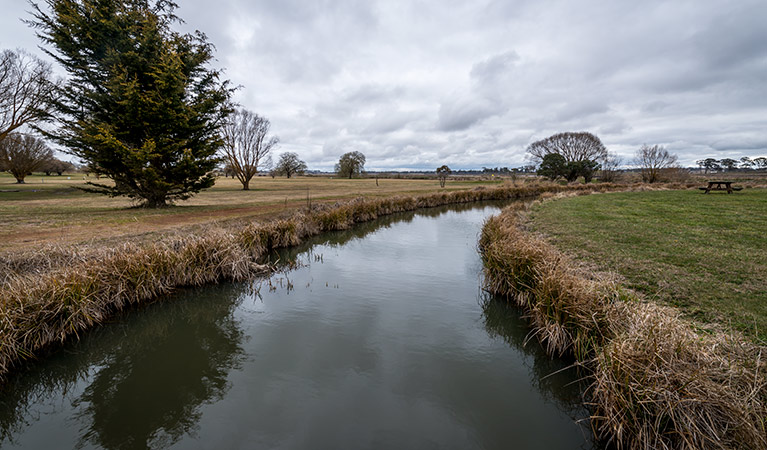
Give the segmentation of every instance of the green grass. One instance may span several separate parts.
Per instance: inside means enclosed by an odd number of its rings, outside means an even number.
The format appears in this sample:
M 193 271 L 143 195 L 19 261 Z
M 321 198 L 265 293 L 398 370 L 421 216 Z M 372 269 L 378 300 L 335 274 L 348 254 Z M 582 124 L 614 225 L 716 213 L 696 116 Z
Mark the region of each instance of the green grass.
M 641 292 L 647 297 L 677 306 L 687 314 L 701 320 L 718 322 L 733 327 L 761 340 L 767 340 L 767 189 L 747 189 L 734 194 L 714 193 L 705 195 L 697 191 L 660 191 L 615 193 L 576 197 L 546 202 L 534 208 L 531 216 L 533 229 L 547 234 L 559 248 L 595 264 L 599 269 L 616 272 L 624 277 L 628 286 Z

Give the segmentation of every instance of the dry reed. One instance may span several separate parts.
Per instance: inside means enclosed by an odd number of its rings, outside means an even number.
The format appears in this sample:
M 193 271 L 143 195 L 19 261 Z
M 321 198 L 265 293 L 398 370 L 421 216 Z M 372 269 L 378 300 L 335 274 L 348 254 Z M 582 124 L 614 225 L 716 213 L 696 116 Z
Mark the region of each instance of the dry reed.
M 592 426 L 598 439 L 621 449 L 760 449 L 767 448 L 767 364 L 762 354 L 764 350 L 739 336 L 718 331 L 702 333 L 671 309 L 643 302 L 611 280 L 591 275 L 544 240 L 519 228 L 518 211 L 508 208 L 499 215 L 488 220 L 483 228 L 480 243 L 488 290 L 508 298 L 524 308 L 538 338 L 550 354 L 570 353 L 590 372 L 593 382 L 586 395 L 592 412 Z

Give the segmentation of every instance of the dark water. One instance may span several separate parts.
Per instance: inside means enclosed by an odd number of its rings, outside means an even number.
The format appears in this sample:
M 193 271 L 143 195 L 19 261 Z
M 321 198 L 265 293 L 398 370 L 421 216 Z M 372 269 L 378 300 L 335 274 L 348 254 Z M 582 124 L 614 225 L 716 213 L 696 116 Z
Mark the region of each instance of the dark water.
M 170 299 L 132 312 L 74 342 L 14 377 L 0 393 L 0 426 L 3 448 L 328 448 L 459 448 L 571 449 L 592 447 L 587 430 L 574 422 L 585 417 L 573 368 L 555 373 L 567 365 L 543 356 L 535 341 L 522 345 L 529 330 L 514 309 L 486 298 L 479 289 L 481 266 L 475 246 L 483 219 L 499 210 L 493 206 L 435 210 L 395 217 L 325 236 L 279 257 L 299 267 L 272 276 L 268 281 L 221 285 L 179 292 Z

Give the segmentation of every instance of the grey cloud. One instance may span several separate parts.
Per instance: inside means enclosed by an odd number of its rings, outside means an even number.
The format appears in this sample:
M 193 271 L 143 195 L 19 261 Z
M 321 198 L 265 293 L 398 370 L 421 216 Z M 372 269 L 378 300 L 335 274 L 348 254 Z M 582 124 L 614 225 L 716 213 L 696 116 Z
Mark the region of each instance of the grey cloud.
M 465 95 L 449 99 L 442 103 L 439 110 L 438 121 L 438 128 L 442 131 L 458 131 L 466 129 L 488 117 L 498 114 L 502 109 L 499 104 L 488 99 L 471 95 Z
M 470 76 L 475 82 L 483 84 L 496 82 L 497 78 L 507 73 L 520 58 L 516 51 L 511 50 L 474 64 L 470 72 Z
M 242 89 L 235 94 L 237 102 L 272 119 L 272 130 L 282 138 L 280 151 L 296 151 L 312 168 L 331 169 L 341 153 L 356 149 L 366 154 L 369 168 L 433 168 L 444 162 L 452 167 L 513 166 L 525 163 L 525 147 L 531 142 L 560 131 L 593 130 L 610 149 L 629 159 L 642 143 L 668 145 L 685 165 L 710 155 L 760 156 L 767 154 L 764 131 L 767 127 L 767 28 L 763 23 L 767 13 L 765 0 L 741 0 L 737 2 L 610 2 L 554 0 L 550 2 L 490 0 L 475 2 L 422 0 L 324 0 L 309 3 L 299 0 L 221 0 L 212 8 L 210 2 L 185 0 L 177 12 L 185 21 L 182 30 L 202 29 L 217 48 L 217 64 Z M 0 19 L 0 44 L 4 48 L 22 47 L 40 55 L 34 33 L 18 20 L 29 6 L 23 1 L 7 3 Z

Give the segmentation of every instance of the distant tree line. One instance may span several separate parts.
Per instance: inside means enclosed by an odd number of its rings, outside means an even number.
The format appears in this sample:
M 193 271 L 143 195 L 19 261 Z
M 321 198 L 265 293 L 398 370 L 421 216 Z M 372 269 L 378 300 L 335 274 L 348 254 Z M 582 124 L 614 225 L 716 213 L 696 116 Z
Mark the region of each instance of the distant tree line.
M 743 157 L 738 160 L 730 158 L 717 159 L 713 158 L 708 158 L 696 161 L 697 166 L 706 173 L 713 172 L 728 171 L 743 170 L 741 171 L 758 170 L 767 170 L 767 157 L 759 157 L 753 158 L 747 157 Z

